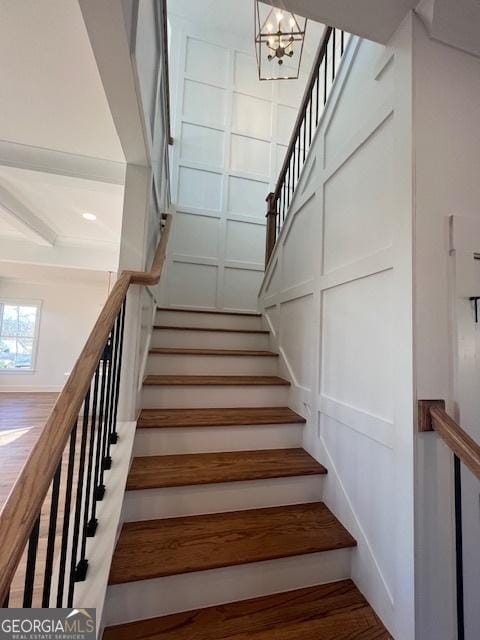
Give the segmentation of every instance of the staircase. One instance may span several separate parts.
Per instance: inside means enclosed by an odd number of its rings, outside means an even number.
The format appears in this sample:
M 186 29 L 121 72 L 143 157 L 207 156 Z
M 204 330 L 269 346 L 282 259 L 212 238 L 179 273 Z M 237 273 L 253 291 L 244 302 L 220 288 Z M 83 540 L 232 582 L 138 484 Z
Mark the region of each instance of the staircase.
M 105 640 L 213 640 L 222 638 L 270 640 L 386 639 L 390 637 L 350 578 L 350 557 L 357 543 L 321 500 L 326 469 L 302 449 L 303 418 L 288 408 L 289 382 L 277 375 L 278 355 L 269 350 L 269 337 L 260 315 L 162 309 L 158 312 L 143 390 L 143 408 L 138 421 L 132 462 L 124 504 L 124 522 L 112 561 L 107 599 Z

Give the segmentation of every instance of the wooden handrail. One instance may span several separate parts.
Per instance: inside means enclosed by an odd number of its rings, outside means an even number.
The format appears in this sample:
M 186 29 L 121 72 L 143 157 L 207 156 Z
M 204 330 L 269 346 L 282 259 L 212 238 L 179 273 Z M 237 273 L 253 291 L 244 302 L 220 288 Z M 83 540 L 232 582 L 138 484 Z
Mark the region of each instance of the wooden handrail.
M 0 514 L 0 602 L 4 601 L 34 524 L 39 513 L 74 426 L 76 422 L 113 325 L 131 284 L 153 285 L 159 282 L 165 258 L 167 244 L 173 218 L 168 215 L 153 261 L 151 270 L 147 272 L 123 271 L 111 291 L 100 314 L 38 439 L 28 457 L 16 481 Z
M 480 478 L 480 445 L 472 439 L 456 421 L 449 416 L 445 410 L 445 404 L 443 400 L 421 400 L 419 403 L 419 430 L 423 432 L 435 430 L 450 449 L 479 480 Z

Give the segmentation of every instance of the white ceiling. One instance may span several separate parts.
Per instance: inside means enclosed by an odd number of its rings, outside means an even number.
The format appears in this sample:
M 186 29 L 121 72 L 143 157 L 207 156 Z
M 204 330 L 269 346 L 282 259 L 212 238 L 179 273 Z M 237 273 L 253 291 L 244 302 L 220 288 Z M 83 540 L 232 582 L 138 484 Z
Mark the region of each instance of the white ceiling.
M 16 261 L 9 268 L 22 274 L 22 262 L 96 269 L 100 266 L 115 270 L 118 264 L 124 189 L 120 175 L 125 161 L 79 6 L 78 0 L 0 0 L 0 150 L 0 275 L 7 261 Z M 81 218 L 84 212 L 94 213 L 98 219 L 92 223 Z
M 113 122 L 77 0 L 0 0 L 0 102 L 1 106 L 0 139 L 82 155 L 119 161 L 125 160 Z
M 66 270 L 62 268 L 4 262 L 0 262 L 0 297 L 2 293 L 2 281 L 18 281 L 39 284 L 59 285 L 68 283 L 69 286 L 89 286 L 104 287 L 107 295 L 115 279 L 110 274 L 100 271 L 77 269 L 72 269 Z
M 118 245 L 120 240 L 123 197 L 123 185 L 98 182 L 53 174 L 0 166 L 0 185 L 4 187 L 32 212 L 56 234 L 58 242 L 69 242 L 75 244 L 88 244 L 97 243 Z M 10 215 L 3 209 L 0 201 L 0 234 L 14 230 L 9 221 Z M 98 218 L 94 222 L 83 219 L 82 213 L 94 213 Z

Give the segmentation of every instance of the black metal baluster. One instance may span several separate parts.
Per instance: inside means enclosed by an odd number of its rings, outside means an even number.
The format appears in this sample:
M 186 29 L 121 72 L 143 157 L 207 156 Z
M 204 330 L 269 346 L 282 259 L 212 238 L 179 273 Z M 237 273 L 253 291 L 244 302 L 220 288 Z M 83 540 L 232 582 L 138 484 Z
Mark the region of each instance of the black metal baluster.
M 97 501 L 102 501 L 105 493 L 105 486 L 100 481 L 103 439 L 105 400 L 106 374 L 106 346 L 100 360 L 100 373 L 101 377 L 100 388 L 100 398 L 97 428 L 94 477 L 94 488 L 92 502 L 91 521 L 96 520 L 96 507 Z
M 291 158 L 288 166 L 287 177 L 287 207 L 289 207 L 290 206 L 291 198 L 290 186 L 291 174 Z
M 337 29 L 333 28 L 332 33 L 332 84 L 335 78 L 335 60 L 336 50 L 335 52 L 336 46 L 336 30 Z
M 102 454 L 100 468 L 100 484 L 105 486 L 104 479 L 105 470 L 111 468 L 112 464 L 112 460 L 108 456 L 108 451 L 110 435 L 110 413 L 112 409 L 112 390 L 113 386 L 112 379 L 113 353 L 113 342 L 115 338 L 114 334 L 115 330 L 115 324 L 114 322 L 107 342 L 106 351 L 106 368 L 107 366 L 106 376 L 107 380 L 105 384 L 105 409 L 104 426 L 102 434 Z
M 40 513 L 36 520 L 29 538 L 27 557 L 27 561 L 25 577 L 23 603 L 23 608 L 32 608 L 33 594 L 35 579 L 35 570 L 38 546 L 38 542 L 40 525 Z
M 316 79 L 316 112 L 315 125 L 318 126 L 319 118 L 319 96 L 320 76 L 320 67 L 319 67 Z
M 344 51 L 344 39 L 345 33 L 342 29 L 340 34 L 341 40 L 341 55 L 343 55 Z
M 50 599 L 52 578 L 55 544 L 57 521 L 61 471 L 61 462 L 60 462 L 55 473 L 52 484 L 50 512 L 48 533 L 46 555 L 45 572 L 43 585 L 42 608 L 48 608 L 50 603 Z
M 292 156 L 293 158 L 293 169 L 291 183 L 291 196 L 293 200 L 293 195 L 295 182 L 296 166 L 296 151 L 295 146 L 294 144 Z
M 111 459 L 111 446 L 117 442 L 118 434 L 116 433 L 115 410 L 117 403 L 117 379 L 119 355 L 120 336 L 121 316 L 121 310 L 120 310 L 115 321 L 115 338 L 113 347 L 112 364 L 112 394 L 110 418 L 108 436 L 108 452 L 107 457 Z
M 115 395 L 113 430 L 111 436 L 111 440 L 113 444 L 117 442 L 118 438 L 118 434 L 116 429 L 117 423 L 118 406 L 120 385 L 122 362 L 124 331 L 126 307 L 126 296 L 123 301 L 120 313 L 119 336 L 120 340 L 118 350 L 118 362 L 116 374 Z
M 312 138 L 312 118 L 313 98 L 313 85 L 312 88 L 310 92 L 309 105 L 309 149 L 311 144 Z
M 327 70 L 328 64 L 328 42 L 327 45 L 325 49 L 324 64 L 324 105 L 326 104 L 327 98 L 327 84 L 328 68 Z
M 73 476 L 75 460 L 75 454 L 77 427 L 77 422 L 75 422 L 70 438 L 69 453 L 67 471 L 67 476 L 64 513 L 63 522 L 61 544 L 61 550 L 59 566 L 59 574 L 57 594 L 57 608 L 61 608 L 63 603 L 63 594 L 65 579 L 65 574 L 70 518 L 70 511 L 72 492 Z
M 297 135 L 298 145 L 298 150 L 297 167 L 297 171 L 296 182 L 298 182 L 301 166 L 300 168 L 301 154 L 301 127 L 300 127 Z
M 83 484 L 85 469 L 85 465 L 89 418 L 90 402 L 90 388 L 84 400 L 82 430 L 78 471 L 78 481 L 76 491 L 74 522 L 71 553 L 70 575 L 67 602 L 67 606 L 72 606 L 73 598 L 74 582 L 85 580 L 88 568 L 88 561 L 82 557 L 77 566 L 77 557 L 78 543 L 80 531 L 80 524 L 82 513 L 82 500 L 84 496 L 84 488 Z
M 303 122 L 303 160 L 302 167 L 305 162 L 306 156 L 306 134 L 307 126 L 306 113 L 306 109 L 305 112 Z
M 465 635 L 464 624 L 464 594 L 463 571 L 463 534 L 462 511 L 462 493 L 461 464 L 460 459 L 454 454 L 454 491 L 455 513 L 455 537 L 456 559 L 456 594 L 457 616 L 457 640 L 464 640 Z
M 98 364 L 94 375 L 93 388 L 93 394 L 92 413 L 90 423 L 90 437 L 88 457 L 86 492 L 83 526 L 85 534 L 82 539 L 81 558 L 85 558 L 86 537 L 94 537 L 98 523 L 95 518 L 89 520 L 90 498 L 93 500 L 92 491 L 92 480 L 93 462 L 95 446 L 96 422 L 98 394 L 99 378 L 99 366 Z M 93 482 L 93 490 L 95 490 L 95 485 Z

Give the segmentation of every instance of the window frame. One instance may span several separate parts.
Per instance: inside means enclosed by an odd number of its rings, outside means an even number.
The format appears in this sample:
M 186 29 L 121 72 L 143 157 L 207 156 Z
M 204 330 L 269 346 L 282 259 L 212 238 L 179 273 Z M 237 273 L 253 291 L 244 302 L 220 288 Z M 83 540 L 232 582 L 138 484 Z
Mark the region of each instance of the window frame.
M 28 299 L 14 298 L 0 297 L 0 305 L 21 306 L 29 306 L 36 307 L 37 311 L 34 332 L 32 339 L 32 356 L 31 367 L 19 369 L 0 369 L 0 375 L 8 374 L 21 375 L 30 375 L 36 372 L 40 327 L 40 321 L 43 301 L 40 299 Z M 3 319 L 3 310 L 0 314 L 0 333 Z

